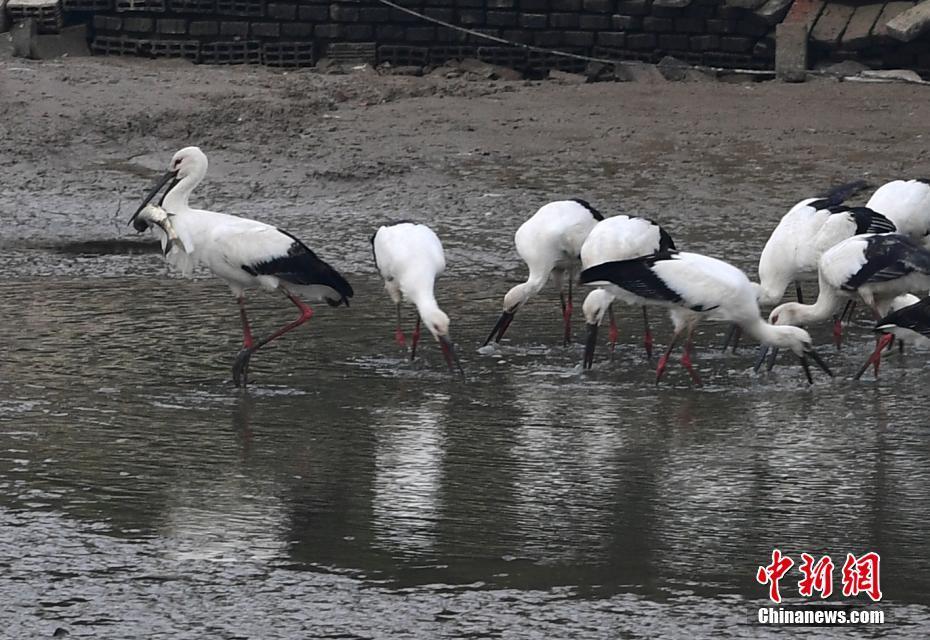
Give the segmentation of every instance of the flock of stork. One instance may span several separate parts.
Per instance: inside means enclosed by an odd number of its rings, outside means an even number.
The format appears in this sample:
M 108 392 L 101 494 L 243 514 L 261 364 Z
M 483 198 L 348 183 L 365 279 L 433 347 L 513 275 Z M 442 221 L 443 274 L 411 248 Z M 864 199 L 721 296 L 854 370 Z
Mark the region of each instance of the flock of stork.
M 587 327 L 583 367 L 592 367 L 599 325 L 609 316 L 611 349 L 618 339 L 612 304 L 616 301 L 642 307 L 645 326 L 644 345 L 651 359 L 652 343 L 647 307 L 666 307 L 674 324 L 674 336 L 657 364 L 656 383 L 660 382 L 674 348 L 684 336 L 682 363 L 696 385 L 702 384 L 691 360 L 695 327 L 704 318 L 733 324 L 724 349 L 744 331 L 762 344 L 755 369 L 759 369 L 770 347 L 769 368 L 779 348 L 789 349 L 798 357 L 810 384 L 809 357 L 829 376 L 833 374 L 814 349 L 804 325 L 834 318 L 834 336 L 839 346 L 844 321 L 851 316 L 855 301 L 861 300 L 875 312 L 880 338 L 857 378 L 872 366 L 877 377 L 881 355 L 897 335 L 902 344 L 930 339 L 930 297 L 918 298 L 911 293 L 930 291 L 930 252 L 923 246 L 930 236 L 930 182 L 919 180 L 896 180 L 878 188 L 863 208 L 843 203 L 867 186 L 860 181 L 836 187 L 825 195 L 802 200 L 782 218 L 760 254 L 759 283 L 752 283 L 743 271 L 722 260 L 677 249 L 670 233 L 648 218 L 620 215 L 607 218 L 581 199 L 549 202 L 519 227 L 515 235 L 516 250 L 529 268 L 528 280 L 512 288 L 504 297 L 502 313 L 484 344 L 501 341 L 518 310 L 552 278 L 560 292 L 565 344 L 571 339 L 572 287 L 579 266 L 581 282 L 594 287 L 582 305 Z M 207 173 L 207 157 L 198 147 L 186 147 L 173 155 L 168 170 L 149 191 L 130 221 L 138 231 L 155 230 L 166 260 L 188 276 L 200 264 L 226 282 L 239 302 L 244 342 L 232 368 L 235 385 L 246 385 L 249 361 L 256 350 L 306 322 L 314 313 L 304 300 L 326 301 L 330 306 L 348 305 L 354 291 L 346 279 L 292 234 L 264 223 L 231 215 L 191 208 L 188 198 Z M 405 346 L 400 304 L 405 300 L 415 304 L 418 314 L 409 353 L 414 358 L 422 322 L 440 345 L 450 370 L 461 369 L 449 333 L 450 320 L 435 301 L 434 282 L 445 266 L 443 247 L 437 235 L 427 226 L 404 220 L 381 226 L 371 238 L 375 264 L 397 309 L 396 341 Z M 255 288 L 282 291 L 299 310 L 300 316 L 263 339 L 254 338 L 246 313 L 244 291 Z M 820 291 L 815 304 L 804 304 L 800 279 L 817 273 Z M 792 281 L 796 283 L 797 301 L 777 305 L 765 321 L 759 307 L 778 304 Z M 149 204 L 168 185 L 157 205 Z M 844 300 L 848 302 L 841 315 L 835 315 Z

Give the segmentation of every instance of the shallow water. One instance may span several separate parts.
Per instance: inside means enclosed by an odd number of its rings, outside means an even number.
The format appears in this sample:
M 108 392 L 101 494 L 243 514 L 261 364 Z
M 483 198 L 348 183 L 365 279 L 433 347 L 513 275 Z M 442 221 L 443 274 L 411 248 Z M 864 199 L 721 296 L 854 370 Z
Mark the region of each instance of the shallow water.
M 860 631 L 867 637 L 925 637 L 930 623 L 930 548 L 925 525 L 930 499 L 930 427 L 921 418 L 928 370 L 926 352 L 890 355 L 879 380 L 849 381 L 869 350 L 868 321 L 857 322 L 842 353 L 832 351 L 828 326 L 814 335 L 838 379 L 817 375 L 810 389 L 789 357 L 770 374 L 752 374 L 753 345 L 734 355 L 718 351 L 725 327 L 706 324 L 698 337 L 697 363 L 707 384 L 696 390 L 677 364 L 659 388 L 640 346 L 640 313 L 622 310 L 621 345 L 611 359 L 602 343 L 594 370 L 581 372 L 581 294 L 576 295 L 575 346 L 561 348 L 558 296 L 550 289 L 519 313 L 502 348 L 477 350 L 499 313 L 501 295 L 524 274 L 510 246 L 511 233 L 534 197 L 507 186 L 509 180 L 555 190 L 564 177 L 511 165 L 496 188 L 456 201 L 446 196 L 436 227 L 447 240 L 448 269 L 438 299 L 449 314 L 466 377 L 449 376 L 437 346 L 427 339 L 413 364 L 392 341 L 394 312 L 372 270 L 367 236 L 344 226 L 357 202 L 348 197 L 321 207 L 313 228 L 288 202 L 266 202 L 268 210 L 347 271 L 357 291 L 351 309 L 320 309 L 307 326 L 253 357 L 249 391 L 234 390 L 229 371 L 240 337 L 235 303 L 222 283 L 202 276 L 190 282 L 171 276 L 149 245 L 127 235 L 119 215 L 99 215 L 80 224 L 72 202 L 12 200 L 3 212 L 13 233 L 0 242 L 0 314 L 0 524 L 0 619 L 9 638 L 44 637 L 61 627 L 74 636 L 193 638 L 415 637 L 600 638 L 774 637 L 788 630 L 749 625 L 767 592 L 753 578 L 777 545 L 790 556 L 881 552 L 883 605 L 891 624 Z M 758 239 L 742 237 L 721 225 L 742 212 L 722 201 L 711 215 L 695 217 L 669 200 L 650 198 L 683 247 L 714 252 L 750 269 Z M 292 318 L 285 299 L 258 293 L 249 304 L 259 334 Z M 668 335 L 668 321 L 653 312 L 659 348 Z M 805 631 L 805 637 L 849 637 L 846 630 Z M 388 202 L 403 192 L 403 185 L 370 197 Z M 39 209 L 61 224 L 35 225 Z M 788 596 L 796 595 L 796 577 L 782 582 Z

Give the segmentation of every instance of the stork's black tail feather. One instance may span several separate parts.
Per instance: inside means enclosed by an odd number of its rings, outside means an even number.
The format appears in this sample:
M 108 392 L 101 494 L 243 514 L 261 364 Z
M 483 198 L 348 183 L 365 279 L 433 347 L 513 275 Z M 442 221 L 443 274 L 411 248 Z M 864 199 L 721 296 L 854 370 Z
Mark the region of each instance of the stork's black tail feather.
M 828 200 L 828 206 L 835 206 L 841 204 L 851 197 L 870 187 L 869 183 L 860 179 L 835 186 L 819 196 L 818 197 Z

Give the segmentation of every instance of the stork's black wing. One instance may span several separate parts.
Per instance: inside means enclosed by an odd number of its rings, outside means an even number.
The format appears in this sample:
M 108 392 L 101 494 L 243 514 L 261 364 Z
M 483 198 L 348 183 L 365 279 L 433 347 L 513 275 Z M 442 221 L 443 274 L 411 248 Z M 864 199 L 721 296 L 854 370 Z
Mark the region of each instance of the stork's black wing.
M 882 331 L 894 326 L 909 329 L 930 338 L 930 295 L 915 303 L 890 313 L 876 323 L 875 331 Z
M 930 253 L 908 237 L 898 234 L 881 234 L 868 237 L 865 253 L 866 264 L 846 282 L 843 289 L 853 291 L 866 284 L 892 281 L 915 273 L 930 274 Z
M 610 282 L 642 298 L 659 301 L 678 303 L 682 302 L 682 296 L 670 287 L 654 272 L 653 267 L 657 262 L 674 258 L 674 252 L 666 252 L 659 254 L 630 260 L 607 262 L 583 270 L 580 275 L 581 283 L 591 283 L 605 281 Z

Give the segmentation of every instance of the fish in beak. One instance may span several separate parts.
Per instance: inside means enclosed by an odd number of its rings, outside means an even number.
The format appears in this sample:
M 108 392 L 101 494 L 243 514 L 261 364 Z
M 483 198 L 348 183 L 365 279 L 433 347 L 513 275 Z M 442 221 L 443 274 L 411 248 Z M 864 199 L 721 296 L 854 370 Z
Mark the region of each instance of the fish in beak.
M 139 215 L 164 186 L 170 182 L 173 182 L 166 192 L 171 190 L 177 183 L 177 170 L 173 170 L 167 172 L 161 176 L 146 195 L 138 208 L 129 221 L 137 232 L 143 232 L 149 227 L 138 220 Z M 158 202 L 161 204 L 162 200 Z
M 442 336 L 442 335 L 437 337 L 437 339 L 440 344 L 443 354 L 449 368 L 450 372 L 454 373 L 456 368 L 464 378 L 464 372 L 459 361 L 452 342 L 447 336 Z
M 596 348 L 596 343 L 598 331 L 598 324 L 594 323 L 587 323 L 587 333 L 585 343 L 585 349 L 583 361 L 583 368 L 588 369 L 592 368 L 593 364 L 594 353 Z
M 164 233 L 166 237 L 166 241 L 164 247 L 164 255 L 167 256 L 175 246 L 186 252 L 186 247 L 173 226 L 170 219 L 172 215 L 159 206 L 150 203 L 142 208 L 136 215 L 136 224 L 143 226 L 143 229 L 147 229 L 151 225 L 158 226 Z
M 515 312 L 504 311 L 501 315 L 488 336 L 483 346 L 485 346 L 493 340 L 498 343 L 503 338 L 504 334 L 509 327 L 513 319 Z

